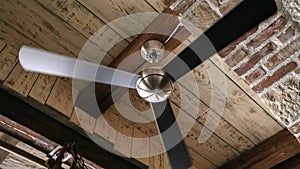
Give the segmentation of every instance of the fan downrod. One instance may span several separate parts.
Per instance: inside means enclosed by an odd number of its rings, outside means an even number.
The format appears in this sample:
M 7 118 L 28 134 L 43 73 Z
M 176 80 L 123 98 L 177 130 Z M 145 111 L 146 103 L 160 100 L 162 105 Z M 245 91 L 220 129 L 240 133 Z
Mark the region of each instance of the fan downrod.
M 137 81 L 136 84 L 136 88 L 139 95 L 145 100 L 152 103 L 159 102 L 161 102 L 167 99 L 172 93 L 174 89 L 173 83 L 171 78 L 167 73 L 160 69 L 152 68 L 147 68 L 149 69 L 145 69 L 139 73 L 140 77 Z

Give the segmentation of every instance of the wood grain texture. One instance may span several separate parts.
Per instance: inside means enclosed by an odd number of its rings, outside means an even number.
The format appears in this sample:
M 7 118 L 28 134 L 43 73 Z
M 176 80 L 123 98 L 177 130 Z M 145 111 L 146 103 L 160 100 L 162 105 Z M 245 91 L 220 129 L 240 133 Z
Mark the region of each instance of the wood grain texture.
M 4 81 L 8 76 L 9 74 L 17 63 L 18 59 L 18 52 L 16 50 L 9 46 L 7 46 L 1 51 L 0 56 L 0 81 Z M 2 50 L 1 46 L 0 47 Z M 2 47 L 4 47 L 3 45 Z
M 1 53 L 2 51 L 6 45 L 6 43 L 0 40 L 0 49 Z
M 160 13 L 165 9 L 168 7 L 168 6 L 163 3 L 162 0 L 145 0 L 154 8 L 155 8 L 156 11 Z
M 4 86 L 11 89 L 16 92 L 20 95 L 24 97 L 27 97 L 34 83 L 38 76 L 38 74 L 36 73 L 28 72 L 24 71 L 20 64 L 18 63 L 14 68 L 3 84 Z
M 73 110 L 72 88 L 71 85 L 59 78 L 58 78 L 54 85 L 54 86 L 46 102 L 46 104 L 53 108 L 57 110 L 67 117 L 70 118 Z
M 133 137 L 131 151 L 131 156 L 134 157 L 144 156 L 144 158 L 138 158 L 137 160 L 143 163 L 148 166 L 149 166 L 150 145 L 150 141 L 148 133 L 149 132 L 145 132 L 142 128 L 143 128 L 143 125 L 136 123 L 135 122 L 133 129 Z M 145 139 L 141 142 L 139 142 L 133 138 L 141 138 Z
M 92 117 L 88 114 L 80 109 L 76 107 L 74 109 L 74 113 L 73 113 L 75 117 L 72 118 L 76 118 L 75 121 L 75 122 L 79 123 L 80 127 L 83 129 L 84 129 L 85 132 L 92 133 L 94 132 L 95 125 L 96 123 L 96 119 Z
M 129 43 L 126 41 L 122 41 L 123 38 L 116 32 L 109 27 L 104 24 L 101 20 L 78 2 L 73 0 L 54 0 L 56 1 L 48 0 L 39 0 L 40 3 L 46 8 L 57 15 L 59 17 L 65 22 L 82 34 L 87 38 L 95 43 L 100 48 L 109 53 L 112 57 L 116 57 Z M 119 41 L 121 42 L 116 45 L 113 43 Z M 109 46 L 112 46 L 115 46 L 111 49 L 111 51 Z M 91 38 L 95 35 L 96 37 Z
M 280 163 L 281 162 L 286 160 L 300 153 L 300 145 L 296 139 L 291 135 L 287 129 L 284 129 L 273 136 L 269 138 L 254 148 L 246 152 L 239 157 L 226 164 L 221 168 L 224 169 L 235 169 L 252 168 L 250 169 L 259 168 L 270 168 Z
M 143 12 L 155 12 L 155 11 L 147 2 L 139 0 L 130 0 L 126 1 L 112 0 L 106 0 L 98 1 L 90 0 L 86 0 L 84 1 L 80 1 L 81 5 L 82 4 L 100 18 L 106 23 L 108 23 L 124 16 L 126 16 L 132 14 Z M 154 18 L 152 17 L 148 18 L 146 15 L 144 18 L 134 18 L 134 20 L 129 20 L 125 23 L 117 23 L 112 26 L 112 28 L 124 37 L 129 37 L 127 36 L 131 34 L 132 30 L 128 25 L 135 25 L 135 29 L 138 30 L 142 31 L 151 23 Z
M 117 134 L 116 139 L 114 146 L 114 149 L 123 154 L 127 157 L 130 157 L 131 155 L 132 140 L 133 130 L 133 126 L 131 122 L 124 118 L 123 117 L 119 117 L 118 124 L 118 133 L 120 134 Z
M 179 127 L 184 128 L 184 125 L 188 124 L 191 122 L 195 122 L 194 126 L 191 131 L 189 131 L 187 137 L 186 135 L 185 141 L 190 149 L 197 152 L 219 166 L 233 158 L 237 156 L 239 153 L 227 143 L 221 139 L 213 132 L 212 135 L 205 143 L 199 143 L 198 138 L 204 125 L 201 124 L 186 113 L 187 111 L 183 113 L 184 120 L 180 122 Z M 125 111 L 121 113 L 127 115 L 126 110 L 131 112 L 136 111 L 136 116 L 143 114 L 138 112 L 137 110 L 144 111 L 149 109 L 143 100 L 139 98 L 135 95 L 131 95 L 131 101 L 135 102 L 135 109 L 130 108 L 126 108 L 126 103 L 120 104 L 121 103 L 114 104 L 117 106 L 123 106 L 118 110 Z M 172 103 L 172 108 L 176 116 L 178 113 L 180 108 L 176 104 Z M 232 140 L 236 140 L 237 143 L 239 138 L 231 138 Z M 193 104 L 189 105 L 186 107 L 193 107 Z M 238 144 L 242 146 L 242 141 Z M 119 101 L 123 101 L 122 97 Z M 239 135 L 238 131 L 234 131 Z M 150 150 L 151 148 L 151 141 L 150 143 Z M 196 158 L 195 156 L 195 160 L 199 160 Z M 210 161 L 206 163 L 211 163 Z M 218 130 L 221 132 L 221 129 Z M 226 141 L 228 140 L 230 139 L 226 139 Z M 223 133 L 225 129 L 224 128 Z M 143 112 L 146 113 L 148 112 Z M 155 135 L 158 133 L 154 134 Z M 242 138 L 245 139 L 247 138 Z
M 237 75 L 227 64 L 224 64 L 221 60 L 220 62 L 220 57 L 219 55 L 215 55 L 210 58 L 210 59 L 212 63 L 216 65 L 216 67 L 217 67 L 233 81 L 254 101 L 266 112 L 272 117 L 273 117 L 273 115 L 271 111 L 272 110 L 265 106 L 264 106 L 265 104 L 259 96 L 246 84 L 244 80 Z M 284 127 L 281 123 L 278 124 L 282 125 Z
M 201 65 L 197 67 L 193 72 L 196 79 L 198 83 L 197 83 L 199 90 L 200 99 L 207 105 L 211 105 L 211 93 L 213 89 L 217 94 L 221 94 L 216 98 L 220 98 L 225 96 L 226 100 L 225 104 L 225 108 L 223 112 L 215 112 L 219 114 L 223 113 L 222 117 L 233 126 L 236 128 L 254 143 L 258 143 L 276 133 L 283 128 L 276 122 L 259 106 L 247 95 L 230 79 L 225 76 L 225 81 L 220 83 L 217 81 L 217 84 L 211 84 L 210 80 L 210 76 L 214 75 L 214 80 L 217 80 L 219 75 L 223 76 L 224 74 L 215 66 L 210 61 L 206 61 Z M 190 83 L 181 84 L 188 89 L 192 88 L 191 87 Z M 223 86 L 225 86 L 226 96 L 224 92 Z M 213 107 L 210 109 L 215 110 Z
M 47 100 L 54 85 L 55 81 L 57 78 L 53 76 L 48 75 L 40 74 L 32 89 L 29 94 L 29 96 L 36 100 L 42 104 L 45 104 Z
M 116 142 L 116 133 L 113 131 L 118 129 L 119 119 L 119 115 L 116 110 L 114 106 L 111 106 L 107 111 L 107 112 L 102 115 L 104 116 L 99 116 L 101 117 L 97 118 L 94 132 L 95 133 L 104 138 L 105 138 L 111 142 L 114 143 Z

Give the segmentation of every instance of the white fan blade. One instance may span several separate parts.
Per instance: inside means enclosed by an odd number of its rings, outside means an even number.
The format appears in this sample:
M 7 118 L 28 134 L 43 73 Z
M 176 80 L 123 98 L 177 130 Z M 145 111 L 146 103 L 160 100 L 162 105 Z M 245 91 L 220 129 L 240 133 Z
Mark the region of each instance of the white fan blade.
M 93 81 L 106 84 L 130 88 L 135 88 L 136 84 L 136 80 L 140 77 L 138 75 L 120 70 L 115 69 L 107 67 L 77 59 L 70 58 L 65 56 L 52 53 L 38 49 L 26 46 L 22 46 L 19 52 L 19 59 L 20 63 L 24 70 L 29 71 L 42 73 L 52 75 L 77 79 L 89 81 Z

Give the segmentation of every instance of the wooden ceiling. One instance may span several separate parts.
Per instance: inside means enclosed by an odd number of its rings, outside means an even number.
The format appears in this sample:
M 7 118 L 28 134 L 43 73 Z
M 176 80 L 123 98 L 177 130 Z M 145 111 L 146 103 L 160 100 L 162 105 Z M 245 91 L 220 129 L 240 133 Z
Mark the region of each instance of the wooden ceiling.
M 106 24 L 124 16 L 142 12 L 156 12 L 158 16 L 163 10 L 168 11 L 161 0 L 129 0 L 125 1 L 115 0 L 87 0 L 83 1 L 73 0 L 1 0 L 0 5 L 0 75 L 1 87 L 59 121 L 68 121 L 73 124 L 83 127 L 88 133 L 100 136 L 114 144 L 114 149 L 130 157 L 140 149 L 147 152 L 156 151 L 154 142 L 136 147 L 134 142 L 115 135 L 103 125 L 103 118 L 96 119 L 85 112 L 74 107 L 72 93 L 79 93 L 87 87 L 86 82 L 78 86 L 72 86 L 72 80 L 69 79 L 34 73 L 30 73 L 23 70 L 18 62 L 17 56 L 19 48 L 23 45 L 29 45 L 76 58 L 84 45 L 92 35 Z M 257 95 L 250 90 L 247 85 L 219 60 L 220 56 L 216 55 L 190 72 L 195 78 L 196 84 L 184 79 L 175 85 L 179 88 L 170 99 L 176 113 L 181 108 L 186 118 L 190 118 L 189 113 L 197 110 L 197 117 L 191 120 L 196 122 L 185 138 L 186 142 L 194 163 L 193 168 L 216 168 L 221 166 L 262 142 L 282 130 L 283 128 L 273 117 Z M 141 110 L 149 110 L 149 105 L 138 97 L 134 91 L 129 91 L 130 99 L 135 108 L 129 107 L 127 100 L 124 95 L 120 95 L 121 99 L 109 107 L 105 107 L 104 117 L 113 127 L 124 135 L 136 137 L 149 137 L 158 133 L 154 122 L 143 124 L 128 120 L 124 115 Z M 98 45 L 98 51 L 105 51 L 107 45 L 119 40 L 121 41 L 111 49 L 101 63 L 103 65 L 113 65 L 118 62 L 122 51 L 132 44 L 141 43 L 141 39 L 146 40 L 150 35 L 143 35 L 144 39 L 137 36 L 128 36 L 131 30 L 121 25 L 105 26 L 105 33 L 98 37 L 102 43 Z M 148 158 L 137 159 L 151 168 L 169 168 L 166 154 L 162 154 Z M 220 112 L 217 108 L 212 106 L 213 90 L 225 97 L 224 111 Z M 152 22 L 154 18 L 139 20 L 135 26 L 139 29 L 144 30 Z M 176 41 L 171 42 L 170 48 L 176 55 L 191 41 L 187 40 L 183 44 L 172 46 Z M 198 138 L 203 129 L 212 134 L 205 143 L 199 143 Z M 224 81 L 212 83 L 212 78 L 216 76 L 224 77 Z M 140 63 L 141 59 L 135 55 L 128 57 L 128 53 L 124 59 L 132 57 L 135 63 Z M 199 88 L 199 95 L 192 90 L 194 84 Z M 164 58 L 161 64 L 167 63 L 172 56 Z M 221 85 L 225 85 L 227 90 L 225 94 Z M 220 120 L 216 128 L 214 124 Z M 187 38 L 189 34 L 182 33 Z M 86 60 L 93 61 L 87 56 Z M 183 107 L 182 103 L 188 105 Z

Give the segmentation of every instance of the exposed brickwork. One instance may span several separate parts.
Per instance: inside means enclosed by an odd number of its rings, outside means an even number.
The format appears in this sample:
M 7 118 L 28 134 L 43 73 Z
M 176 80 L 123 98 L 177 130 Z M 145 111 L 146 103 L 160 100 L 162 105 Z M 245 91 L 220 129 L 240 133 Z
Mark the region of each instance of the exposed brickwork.
M 252 29 L 248 32 L 233 42 L 223 49 L 218 52 L 219 55 L 224 58 L 226 56 L 232 52 L 232 50 L 234 50 L 238 44 L 239 44 L 243 41 L 248 37 L 258 30 L 258 27 L 256 27 Z
M 295 30 L 293 28 L 289 27 L 287 30 L 280 35 L 279 35 L 278 39 L 283 43 L 287 42 L 286 41 L 294 36 L 295 36 Z
M 279 64 L 286 60 L 288 58 L 292 55 L 299 50 L 300 50 L 300 38 L 298 38 L 290 44 L 288 45 L 278 53 L 268 60 L 265 64 L 266 67 L 270 70 L 271 70 Z
M 227 60 L 225 62 L 231 67 L 233 67 L 234 66 L 247 56 L 246 50 L 245 52 L 242 48 L 241 50 L 237 51 L 237 53 L 236 53 L 231 57 Z
M 286 23 L 286 19 L 285 19 L 282 17 L 280 18 L 272 24 L 258 36 L 252 40 L 247 44 L 247 47 L 251 48 L 255 48 L 259 46 L 261 44 L 279 31 L 284 27 Z
M 266 73 L 266 71 L 264 70 L 260 67 L 258 68 L 252 72 L 252 73 L 245 77 L 245 81 L 248 85 L 249 84 L 261 77 L 265 75 Z
M 262 49 L 251 57 L 249 61 L 244 63 L 238 68 L 234 70 L 238 75 L 242 75 L 248 71 L 250 69 L 257 63 L 265 56 L 272 52 L 275 49 L 276 45 L 272 43 L 267 44 L 263 49 Z
M 288 64 L 283 66 L 279 69 L 271 76 L 268 77 L 263 81 L 252 89 L 257 92 L 258 93 L 259 93 L 264 89 L 272 85 L 272 84 L 280 79 L 286 75 L 297 67 L 297 64 L 294 62 L 292 62 Z

